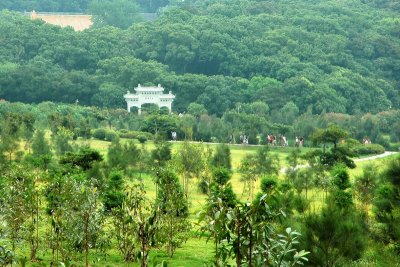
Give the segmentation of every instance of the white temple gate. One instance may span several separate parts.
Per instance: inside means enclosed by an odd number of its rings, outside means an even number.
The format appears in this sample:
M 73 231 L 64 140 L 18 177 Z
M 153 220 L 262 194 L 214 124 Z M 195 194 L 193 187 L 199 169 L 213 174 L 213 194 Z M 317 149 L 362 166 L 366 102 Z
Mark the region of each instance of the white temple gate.
M 157 87 L 145 87 L 140 85 L 134 89 L 136 93 L 131 93 L 129 90 L 124 96 L 125 100 L 127 103 L 127 109 L 129 113 L 132 107 L 138 107 L 138 114 L 141 114 L 141 106 L 144 104 L 155 104 L 159 106 L 159 108 L 163 107 L 167 107 L 171 113 L 172 103 L 175 97 L 170 90 L 168 95 L 163 93 L 164 89 L 159 83 Z

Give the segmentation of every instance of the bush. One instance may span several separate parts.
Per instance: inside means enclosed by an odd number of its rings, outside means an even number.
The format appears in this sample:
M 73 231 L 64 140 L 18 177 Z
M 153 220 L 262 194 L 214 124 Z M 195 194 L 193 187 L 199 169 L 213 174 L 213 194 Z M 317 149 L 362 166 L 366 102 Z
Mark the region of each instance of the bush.
M 102 128 L 98 129 L 95 129 L 92 134 L 92 135 L 95 139 L 104 140 L 105 140 L 106 134 L 106 130 Z
M 105 134 L 105 140 L 108 141 L 112 142 L 113 141 L 118 137 L 118 134 L 116 132 L 112 131 L 107 131 Z
M 380 154 L 384 153 L 385 149 L 384 147 L 378 144 L 365 144 L 363 145 L 359 145 L 355 146 L 352 148 L 352 152 L 357 155 L 361 155 L 376 154 Z
M 387 150 L 392 151 L 400 152 L 400 143 L 391 143 L 389 147 L 388 146 Z
M 377 144 L 381 145 L 385 148 L 386 148 L 390 147 L 389 138 L 385 138 L 385 137 L 381 135 L 377 137 L 375 141 Z
M 146 136 L 145 135 L 141 135 L 137 137 L 138 141 L 142 144 L 143 144 L 148 140 Z
M 277 177 L 273 176 L 267 176 L 262 178 L 260 187 L 262 192 L 265 193 L 267 193 L 271 191 L 277 187 Z
M 118 130 L 118 134 L 120 138 L 133 139 L 138 139 L 139 136 L 144 136 L 148 139 L 146 140 L 152 140 L 154 139 L 153 134 L 147 132 L 137 131 L 128 131 L 124 129 L 119 131 Z

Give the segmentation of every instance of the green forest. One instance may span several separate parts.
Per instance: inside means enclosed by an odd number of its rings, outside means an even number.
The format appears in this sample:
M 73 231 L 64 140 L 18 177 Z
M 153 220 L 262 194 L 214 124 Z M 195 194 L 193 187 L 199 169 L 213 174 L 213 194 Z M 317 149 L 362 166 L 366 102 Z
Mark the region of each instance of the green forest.
M 135 23 L 127 29 L 103 26 L 80 32 L 49 25 L 12 12 L 2 11 L 0 18 L 1 43 L 0 54 L 0 97 L 6 100 L 33 103 L 48 101 L 71 103 L 77 99 L 84 105 L 94 105 L 104 107 L 123 108 L 124 104 L 121 95 L 139 84 L 161 84 L 177 95 L 174 109 L 178 112 L 184 112 L 190 103 L 203 104 L 209 114 L 220 116 L 228 109 L 234 108 L 236 103 L 249 103 L 260 100 L 267 104 L 271 111 L 280 109 L 288 103 L 293 102 L 302 114 L 310 109 L 314 115 L 329 112 L 353 114 L 372 113 L 399 108 L 400 38 L 399 15 L 394 4 L 384 8 L 375 8 L 372 2 L 313 1 L 187 1 L 164 9 L 156 21 Z
M 395 0 L 73 0 L 0 0 L 0 266 L 76 266 L 146 266 L 284 267 L 295 266 L 346 267 L 399 266 L 400 255 L 400 2 Z M 149 104 L 144 105 L 139 116 L 135 110 L 127 111 L 123 95 L 139 85 L 151 86 L 161 85 L 176 96 L 171 111 Z M 88 30 L 76 31 L 70 27 L 63 28 L 32 19 L 25 12 L 38 11 L 89 14 L 93 15 L 93 24 Z M 155 14 L 155 20 L 143 19 L 146 12 Z

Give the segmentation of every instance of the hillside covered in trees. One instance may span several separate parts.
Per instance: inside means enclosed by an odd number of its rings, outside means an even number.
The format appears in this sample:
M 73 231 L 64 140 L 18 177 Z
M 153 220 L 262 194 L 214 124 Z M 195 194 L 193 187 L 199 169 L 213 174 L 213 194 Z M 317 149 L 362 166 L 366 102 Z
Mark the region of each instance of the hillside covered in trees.
M 234 108 L 243 103 L 249 103 L 260 100 L 268 104 L 270 111 L 278 110 L 292 101 L 301 113 L 308 111 L 318 114 L 325 112 L 356 114 L 370 112 L 374 113 L 400 107 L 400 30 L 399 7 L 396 1 L 378 1 L 366 0 L 344 1 L 337 0 L 327 1 L 247 1 L 239 0 L 231 1 L 217 0 L 201 1 L 191 0 L 186 1 L 150 1 L 153 5 L 152 10 L 139 1 L 143 11 L 160 11 L 158 19 L 152 22 L 139 22 L 126 29 L 108 26 L 92 28 L 83 32 L 76 32 L 68 28 L 63 29 L 32 20 L 17 13 L 6 11 L 0 12 L 0 98 L 10 101 L 34 102 L 50 101 L 71 103 L 78 99 L 81 104 L 115 108 L 124 108 L 122 94 L 138 84 L 160 84 L 177 95 L 174 110 L 182 112 L 193 102 L 204 105 L 209 114 L 222 115 L 226 110 Z M 86 11 L 90 1 L 46 1 L 49 6 L 36 9 L 47 11 Z M 44 1 L 1 1 L 0 7 L 23 11 L 39 7 Z

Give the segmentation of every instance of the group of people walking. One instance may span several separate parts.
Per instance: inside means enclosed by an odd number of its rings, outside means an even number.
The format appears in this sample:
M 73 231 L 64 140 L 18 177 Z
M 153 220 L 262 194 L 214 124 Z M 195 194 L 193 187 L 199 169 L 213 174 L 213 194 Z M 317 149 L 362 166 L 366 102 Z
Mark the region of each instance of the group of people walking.
M 272 134 L 268 134 L 266 138 L 266 141 L 268 145 L 273 146 L 281 146 L 286 147 L 284 146 L 289 146 L 288 138 L 284 135 L 280 135 L 277 137 L 278 136 Z M 245 134 L 240 134 L 239 137 L 239 144 L 249 144 L 249 140 L 247 135 Z M 298 147 L 303 147 L 304 145 L 304 138 L 302 137 L 297 137 L 296 135 L 295 140 L 295 146 Z M 235 143 L 235 139 L 233 134 L 230 134 L 229 139 L 229 144 L 233 144 Z
M 270 134 L 272 135 L 267 135 L 267 141 L 269 145 L 274 146 L 280 145 L 281 146 L 288 146 L 288 140 L 285 135 L 280 135 L 277 139 L 277 137 L 278 136 Z
M 304 145 L 304 138 L 302 137 L 297 137 L 296 135 L 295 142 L 295 146 L 298 147 L 303 147 Z

